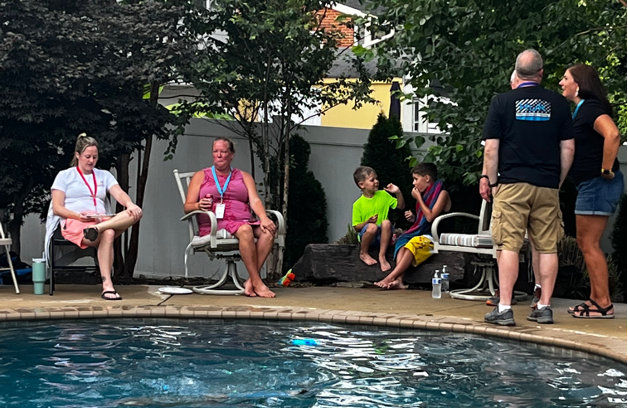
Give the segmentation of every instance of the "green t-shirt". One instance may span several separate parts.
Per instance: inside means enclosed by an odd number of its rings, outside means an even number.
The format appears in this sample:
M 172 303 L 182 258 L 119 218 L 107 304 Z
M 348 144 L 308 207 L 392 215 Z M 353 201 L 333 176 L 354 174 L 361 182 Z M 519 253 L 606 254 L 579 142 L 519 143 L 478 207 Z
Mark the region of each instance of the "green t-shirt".
M 382 221 L 388 218 L 388 213 L 390 208 L 396 209 L 397 205 L 397 199 L 384 190 L 377 190 L 372 198 L 368 198 L 362 195 L 354 202 L 352 213 L 352 226 L 365 222 L 367 219 L 376 214 L 378 214 L 377 225 L 381 225 Z

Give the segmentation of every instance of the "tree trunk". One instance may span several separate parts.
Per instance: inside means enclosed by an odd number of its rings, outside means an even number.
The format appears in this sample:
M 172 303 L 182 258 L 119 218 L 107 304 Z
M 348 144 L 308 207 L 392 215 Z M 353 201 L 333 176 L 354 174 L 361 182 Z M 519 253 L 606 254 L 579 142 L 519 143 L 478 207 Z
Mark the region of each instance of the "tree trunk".
M 124 272 L 125 256 L 125 252 L 126 245 L 123 245 L 125 240 L 126 232 L 118 237 L 114 242 L 114 265 L 113 263 L 114 276 L 121 278 L 126 278 Z M 122 190 L 127 192 L 129 188 L 129 174 L 128 167 L 129 169 L 130 158 L 128 154 L 124 154 L 119 157 L 116 166 L 117 176 L 116 178 Z M 118 203 L 116 203 L 116 213 L 121 212 L 124 208 Z
M 137 183 L 135 203 L 142 208 L 144 199 L 148 175 L 149 166 L 153 140 L 153 136 L 148 136 L 145 140 L 144 152 L 142 157 L 141 151 L 138 151 L 138 162 Z M 132 226 L 128 248 L 125 258 L 124 273 L 125 277 L 132 279 L 139 252 L 139 237 L 141 221 Z M 159 83 L 151 83 L 150 97 L 149 102 L 152 107 L 157 106 L 159 91 Z

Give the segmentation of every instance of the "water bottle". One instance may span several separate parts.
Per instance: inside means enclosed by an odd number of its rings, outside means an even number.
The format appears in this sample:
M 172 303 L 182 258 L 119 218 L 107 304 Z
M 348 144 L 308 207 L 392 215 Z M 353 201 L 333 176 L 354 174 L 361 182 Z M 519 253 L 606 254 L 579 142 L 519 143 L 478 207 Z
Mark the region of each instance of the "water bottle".
M 439 270 L 436 270 L 432 279 L 432 298 L 439 299 L 441 298 L 441 279 L 439 275 Z
M 443 265 L 441 276 L 441 284 L 442 292 L 444 293 L 448 293 L 449 291 L 449 274 L 447 271 L 447 265 Z

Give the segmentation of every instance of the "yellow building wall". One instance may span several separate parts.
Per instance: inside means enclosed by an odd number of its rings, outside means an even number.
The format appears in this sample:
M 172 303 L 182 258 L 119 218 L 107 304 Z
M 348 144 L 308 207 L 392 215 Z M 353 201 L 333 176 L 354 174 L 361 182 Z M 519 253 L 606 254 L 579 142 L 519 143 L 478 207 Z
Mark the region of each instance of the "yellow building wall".
M 378 115 L 382 112 L 388 117 L 390 104 L 390 92 L 392 82 L 372 82 L 371 87 L 372 91 L 371 96 L 379 102 L 372 104 L 363 104 L 359 109 L 354 110 L 351 102 L 346 105 L 339 105 L 328 110 L 321 118 L 321 126 L 338 127 L 364 129 L 371 129 L 376 122 Z M 402 82 L 399 77 L 394 79 L 401 84 Z

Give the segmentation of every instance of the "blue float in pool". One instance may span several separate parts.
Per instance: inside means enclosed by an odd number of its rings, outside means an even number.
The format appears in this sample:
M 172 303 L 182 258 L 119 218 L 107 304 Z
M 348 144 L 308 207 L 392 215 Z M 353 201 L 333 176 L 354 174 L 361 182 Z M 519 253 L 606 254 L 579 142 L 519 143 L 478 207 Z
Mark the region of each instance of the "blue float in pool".
M 317 346 L 318 344 L 315 339 L 308 338 L 306 339 L 293 339 L 292 342 L 293 345 L 302 346 Z

